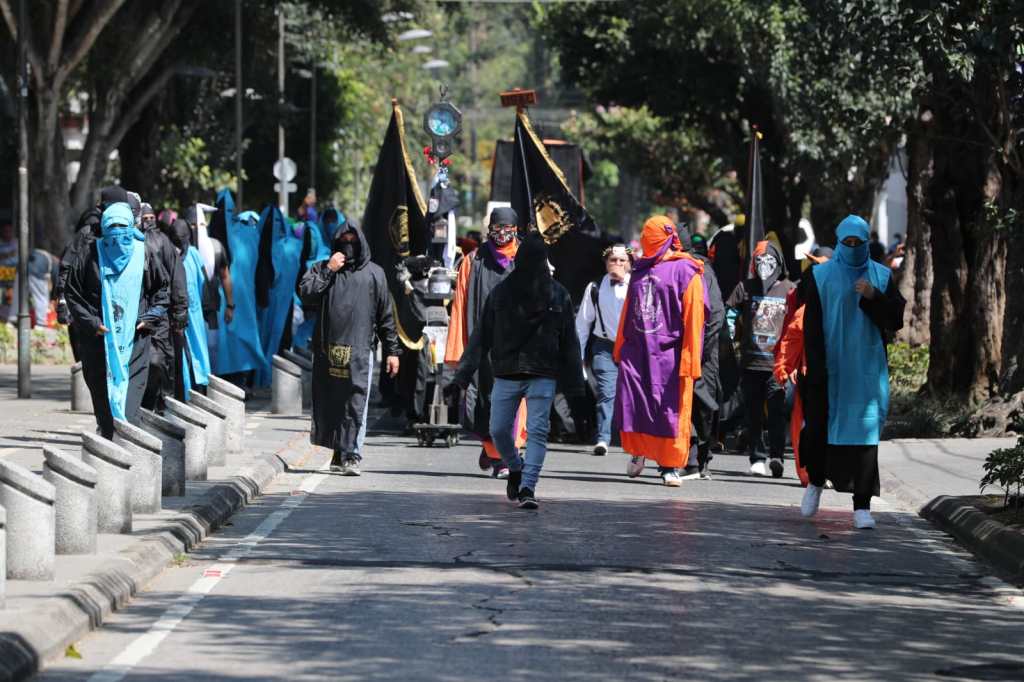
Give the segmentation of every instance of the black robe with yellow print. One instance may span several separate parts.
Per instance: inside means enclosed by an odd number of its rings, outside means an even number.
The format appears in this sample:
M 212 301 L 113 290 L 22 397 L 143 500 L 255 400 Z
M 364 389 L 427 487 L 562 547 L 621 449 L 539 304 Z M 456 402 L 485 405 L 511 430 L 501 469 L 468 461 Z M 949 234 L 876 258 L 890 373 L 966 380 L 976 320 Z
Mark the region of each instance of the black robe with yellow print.
M 393 318 L 392 303 L 384 271 L 370 260 L 370 250 L 362 231 L 351 223 L 335 237 L 332 253 L 339 252 L 338 239 L 344 232 L 353 232 L 358 235 L 359 253 L 353 261 L 336 273 L 327 268 L 328 261 L 317 262 L 303 277 L 299 288 L 303 306 L 316 311 L 317 321 L 311 344 L 313 355 L 311 443 L 347 454 L 357 452 L 357 437 L 363 422 L 371 382 L 372 358 L 378 338 L 383 345 L 383 356 L 398 356 L 401 352 Z

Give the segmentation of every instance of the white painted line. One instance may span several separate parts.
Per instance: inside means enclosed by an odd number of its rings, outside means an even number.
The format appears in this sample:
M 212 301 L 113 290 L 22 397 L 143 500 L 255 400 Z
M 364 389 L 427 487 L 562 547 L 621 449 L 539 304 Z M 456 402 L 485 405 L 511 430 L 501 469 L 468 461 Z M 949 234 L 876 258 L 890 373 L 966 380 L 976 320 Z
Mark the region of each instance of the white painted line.
M 231 572 L 237 561 L 251 552 L 260 542 L 268 537 L 316 488 L 327 476 L 323 474 L 312 474 L 306 478 L 294 494 L 282 502 L 280 506 L 263 520 L 256 529 L 221 556 L 219 562 L 204 570 L 203 574 L 171 605 L 148 631 L 134 640 L 108 664 L 88 678 L 88 682 L 119 682 L 135 667 L 153 653 L 163 641 L 193 610 L 216 585 Z

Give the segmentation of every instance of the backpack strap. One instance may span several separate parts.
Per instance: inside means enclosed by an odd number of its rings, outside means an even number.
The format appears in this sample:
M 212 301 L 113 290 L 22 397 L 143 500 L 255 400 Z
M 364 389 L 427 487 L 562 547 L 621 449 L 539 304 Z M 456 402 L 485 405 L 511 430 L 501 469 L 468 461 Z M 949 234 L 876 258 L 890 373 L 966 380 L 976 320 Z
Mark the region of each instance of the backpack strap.
M 597 281 L 591 282 L 590 289 L 590 297 L 596 312 L 596 322 L 600 325 L 600 329 L 604 339 L 607 339 L 607 331 L 599 303 L 599 292 L 602 279 Z

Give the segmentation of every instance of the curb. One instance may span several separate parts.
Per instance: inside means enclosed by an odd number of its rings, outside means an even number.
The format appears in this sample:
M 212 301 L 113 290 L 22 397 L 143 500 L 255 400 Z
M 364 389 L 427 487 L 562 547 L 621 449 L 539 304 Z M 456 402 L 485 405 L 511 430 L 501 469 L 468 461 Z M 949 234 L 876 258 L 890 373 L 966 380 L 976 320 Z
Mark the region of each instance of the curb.
M 993 566 L 996 571 L 1010 581 L 1018 585 L 1024 583 L 1024 534 L 994 520 L 960 498 L 949 496 L 940 496 L 933 499 L 920 510 L 920 515 L 957 539 L 960 543 Z
M 99 628 L 111 613 L 121 608 L 150 581 L 175 561 L 175 556 L 189 551 L 226 522 L 232 515 L 259 495 L 273 479 L 291 467 L 297 467 L 313 447 L 295 448 L 304 440 L 308 441 L 308 433 L 299 433 L 276 453 L 260 455 L 225 482 L 215 486 L 193 505 L 187 508 L 161 528 L 153 529 L 124 549 L 103 566 L 59 594 L 44 599 L 20 620 L 16 628 L 0 632 L 0 682 L 13 682 L 27 679 L 39 671 L 42 662 L 62 656 L 67 648 L 92 630 Z

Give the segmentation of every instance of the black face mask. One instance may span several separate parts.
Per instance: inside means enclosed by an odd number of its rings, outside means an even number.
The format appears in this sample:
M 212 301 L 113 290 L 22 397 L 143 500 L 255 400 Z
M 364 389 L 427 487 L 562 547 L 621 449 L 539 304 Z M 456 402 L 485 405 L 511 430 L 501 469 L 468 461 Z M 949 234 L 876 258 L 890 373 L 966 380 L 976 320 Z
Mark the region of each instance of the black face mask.
M 346 258 L 346 264 L 354 264 L 356 259 L 356 255 L 358 251 L 358 243 L 345 241 L 341 243 L 339 249 L 340 253 L 344 254 Z

